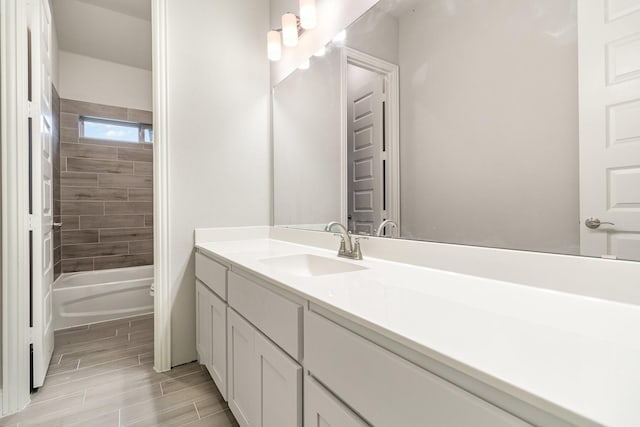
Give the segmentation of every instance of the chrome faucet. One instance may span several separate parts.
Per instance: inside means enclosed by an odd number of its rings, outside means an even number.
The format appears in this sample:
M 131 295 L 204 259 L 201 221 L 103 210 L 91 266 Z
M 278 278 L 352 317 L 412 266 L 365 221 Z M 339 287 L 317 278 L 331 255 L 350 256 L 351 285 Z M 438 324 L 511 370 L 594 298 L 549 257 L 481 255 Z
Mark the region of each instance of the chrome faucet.
M 386 226 L 390 225 L 394 227 L 399 232 L 397 224 L 392 220 L 386 219 L 388 220 L 383 221 L 378 228 L 375 235 L 378 237 L 381 237 L 384 230 Z
M 362 237 L 355 238 L 355 242 L 353 244 L 352 242 L 350 233 L 344 225 L 336 221 L 332 221 L 325 226 L 325 231 L 331 232 L 333 227 L 338 227 L 340 230 L 340 234 L 334 234 L 341 237 L 340 247 L 338 252 L 338 256 L 357 260 L 362 260 L 362 255 L 359 241 Z

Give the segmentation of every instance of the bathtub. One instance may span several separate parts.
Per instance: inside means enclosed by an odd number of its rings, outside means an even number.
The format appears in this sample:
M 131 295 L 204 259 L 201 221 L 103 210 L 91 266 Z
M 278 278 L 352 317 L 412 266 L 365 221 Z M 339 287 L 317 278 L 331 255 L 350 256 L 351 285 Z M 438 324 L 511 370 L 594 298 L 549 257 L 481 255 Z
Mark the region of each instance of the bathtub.
M 53 284 L 53 326 L 56 330 L 144 314 L 153 313 L 153 298 L 150 294 L 150 288 L 153 281 L 153 266 L 143 266 L 108 270 L 72 273 L 63 273 Z

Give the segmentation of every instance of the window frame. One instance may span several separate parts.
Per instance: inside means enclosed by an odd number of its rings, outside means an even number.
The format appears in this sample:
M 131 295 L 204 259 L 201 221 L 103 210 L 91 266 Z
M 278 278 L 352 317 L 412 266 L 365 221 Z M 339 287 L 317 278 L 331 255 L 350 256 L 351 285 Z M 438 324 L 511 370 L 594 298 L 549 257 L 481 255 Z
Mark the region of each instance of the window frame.
M 87 138 L 85 135 L 85 122 L 89 122 L 98 124 L 109 125 L 133 128 L 137 128 L 138 141 L 130 141 L 118 139 L 104 138 L 97 138 L 93 137 L 90 139 L 97 139 L 107 141 L 120 142 L 134 144 L 153 144 L 153 125 L 148 123 L 134 122 L 120 120 L 108 119 L 99 117 L 80 115 L 78 121 L 79 137 L 83 138 Z M 145 131 L 150 130 L 151 140 L 149 141 L 145 141 Z

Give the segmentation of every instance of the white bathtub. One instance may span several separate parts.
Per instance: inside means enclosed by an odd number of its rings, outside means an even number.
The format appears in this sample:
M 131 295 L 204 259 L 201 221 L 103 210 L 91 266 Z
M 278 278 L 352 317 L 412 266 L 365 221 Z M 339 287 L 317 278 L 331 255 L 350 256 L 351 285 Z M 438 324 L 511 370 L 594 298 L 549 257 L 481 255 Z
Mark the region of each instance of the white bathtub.
M 153 298 L 149 293 L 153 278 L 153 266 L 135 267 L 98 271 L 71 273 L 63 273 L 55 282 L 53 286 L 53 325 L 56 330 L 144 314 L 153 312 Z

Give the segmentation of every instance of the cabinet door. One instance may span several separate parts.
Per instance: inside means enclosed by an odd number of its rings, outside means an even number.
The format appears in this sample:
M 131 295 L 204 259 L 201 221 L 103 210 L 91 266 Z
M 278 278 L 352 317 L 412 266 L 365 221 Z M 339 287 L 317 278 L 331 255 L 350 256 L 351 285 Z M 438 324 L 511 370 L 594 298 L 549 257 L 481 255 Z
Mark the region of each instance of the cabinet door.
M 211 292 L 206 286 L 199 281 L 196 281 L 196 344 L 199 362 L 208 367 L 211 363 L 211 339 L 210 335 L 211 315 L 209 296 Z
M 211 340 L 211 346 L 210 363 L 206 365 L 209 372 L 225 400 L 227 400 L 227 322 L 226 303 L 215 295 L 212 291 L 209 294 L 209 305 L 211 322 L 209 336 Z
M 255 426 L 255 411 L 257 400 L 256 378 L 257 374 L 255 359 L 255 346 L 254 342 L 255 336 L 253 327 L 231 309 L 227 307 L 227 320 L 228 388 L 228 404 L 233 414 L 241 427 Z
M 257 422 L 256 426 L 265 427 L 302 427 L 302 368 L 297 363 L 270 341 L 256 331 L 255 336 L 255 347 L 257 363 Z
M 369 426 L 354 413 L 340 402 L 310 376 L 305 377 L 304 392 L 304 423 L 305 427 L 366 427 Z

